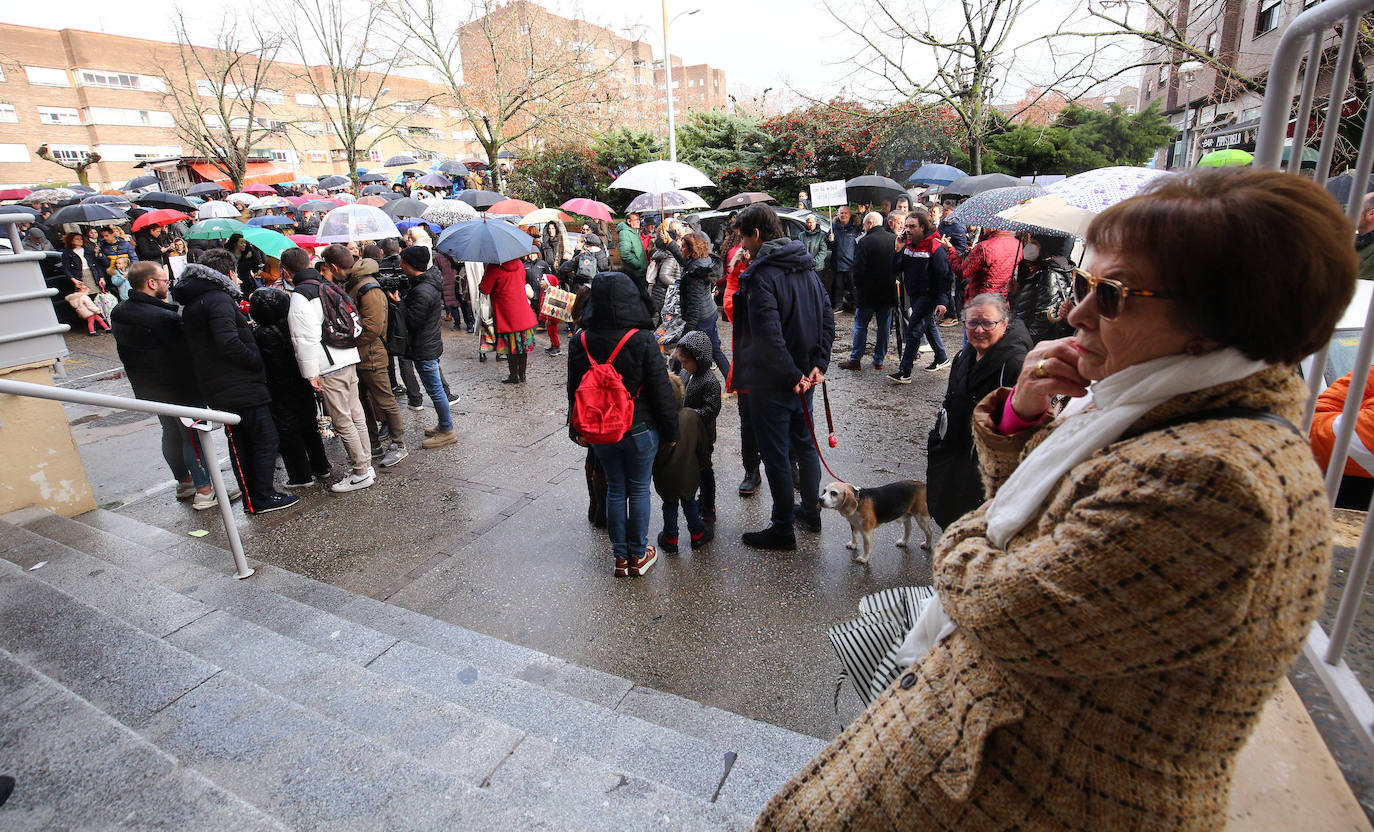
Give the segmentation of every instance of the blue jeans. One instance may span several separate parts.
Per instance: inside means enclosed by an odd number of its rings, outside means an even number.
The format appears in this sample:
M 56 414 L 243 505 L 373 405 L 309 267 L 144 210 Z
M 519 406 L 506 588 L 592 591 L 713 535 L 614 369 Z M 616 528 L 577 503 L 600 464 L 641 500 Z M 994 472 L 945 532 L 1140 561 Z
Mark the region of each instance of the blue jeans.
M 720 370 L 723 377 L 728 378 L 730 370 L 730 362 L 723 352 L 717 324 L 718 320 L 718 312 L 698 322 L 688 331 L 702 331 L 708 336 L 712 344 L 712 360 Z
M 438 358 L 427 360 L 416 360 L 414 364 L 421 381 L 435 406 L 438 417 L 438 427 L 441 432 L 449 431 L 453 427 L 451 419 L 448 397 L 444 389 L 440 374 Z
M 184 482 L 189 478 L 197 490 L 211 485 L 209 474 L 199 458 L 192 442 L 192 431 L 183 425 L 177 417 L 158 416 L 162 429 L 162 453 L 177 482 Z
M 856 310 L 853 329 L 853 345 L 850 356 L 851 361 L 861 361 L 867 346 L 867 335 L 869 323 L 876 318 L 877 326 L 874 360 L 875 366 L 880 366 L 887 353 L 891 326 L 891 307 L 865 308 L 861 307 Z
M 798 461 L 800 476 L 801 505 L 810 518 L 819 518 L 819 493 L 820 465 L 817 451 L 812 442 L 799 396 L 791 391 L 765 391 L 753 390 L 748 396 L 752 423 L 772 499 L 771 523 L 774 527 L 790 533 L 794 517 L 793 489 L 791 461 L 794 456 Z M 808 410 L 811 406 L 814 389 L 809 389 L 805 394 Z
M 700 517 L 698 500 L 694 498 L 687 500 L 665 500 L 662 507 L 663 523 L 663 530 L 666 537 L 677 538 L 679 533 L 678 514 L 678 507 L 681 506 L 689 533 L 694 534 L 700 533 L 705 528 L 705 523 Z
M 899 372 L 910 373 L 919 353 L 920 338 L 925 337 L 934 351 L 934 360 L 938 363 L 943 363 L 948 357 L 939 334 L 933 315 L 936 304 L 935 300 L 927 295 L 913 299 Z
M 628 433 L 616 443 L 591 446 L 605 473 L 607 481 L 607 530 L 612 543 L 613 555 L 617 558 L 643 557 L 647 541 L 651 507 L 650 490 L 653 463 L 658 449 L 659 438 L 656 430 L 649 429 L 634 433 Z

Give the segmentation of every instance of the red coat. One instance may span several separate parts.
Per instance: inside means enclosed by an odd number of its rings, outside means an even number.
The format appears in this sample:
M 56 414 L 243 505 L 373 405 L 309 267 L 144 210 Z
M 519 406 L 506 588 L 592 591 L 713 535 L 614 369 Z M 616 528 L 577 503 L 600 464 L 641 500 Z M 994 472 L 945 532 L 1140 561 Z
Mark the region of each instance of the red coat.
M 952 247 L 945 247 L 952 272 L 967 280 L 965 303 L 982 293 L 996 293 L 1006 296 L 1012 276 L 1021 258 L 1021 242 L 1009 232 L 994 231 L 971 249 L 968 255 L 962 259 Z
M 526 272 L 522 261 L 518 259 L 497 265 L 487 265 L 478 291 L 490 296 L 496 333 L 516 333 L 535 327 L 537 321 L 526 294 Z

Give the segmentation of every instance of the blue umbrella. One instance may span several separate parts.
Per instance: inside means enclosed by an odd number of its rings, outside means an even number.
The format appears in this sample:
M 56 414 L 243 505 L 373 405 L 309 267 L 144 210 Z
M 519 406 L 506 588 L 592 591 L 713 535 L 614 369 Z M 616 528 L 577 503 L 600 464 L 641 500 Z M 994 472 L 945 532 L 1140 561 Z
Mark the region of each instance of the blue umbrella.
M 532 241 L 529 234 L 508 223 L 483 219 L 455 224 L 442 234 L 435 245 L 437 249 L 455 259 L 462 261 L 498 264 L 521 258 L 529 253 Z
M 907 179 L 908 183 L 918 182 L 928 185 L 946 186 L 956 180 L 969 175 L 956 167 L 943 164 L 929 163 L 921 166 Z
M 413 218 L 407 218 L 396 223 L 397 230 L 403 232 L 410 228 L 418 225 L 423 226 L 429 231 L 431 235 L 436 237 L 442 233 L 442 227 L 435 223 Z
M 271 215 L 255 217 L 247 221 L 247 225 L 253 227 L 267 227 L 291 225 L 295 225 L 296 221 L 290 217 L 282 216 Z

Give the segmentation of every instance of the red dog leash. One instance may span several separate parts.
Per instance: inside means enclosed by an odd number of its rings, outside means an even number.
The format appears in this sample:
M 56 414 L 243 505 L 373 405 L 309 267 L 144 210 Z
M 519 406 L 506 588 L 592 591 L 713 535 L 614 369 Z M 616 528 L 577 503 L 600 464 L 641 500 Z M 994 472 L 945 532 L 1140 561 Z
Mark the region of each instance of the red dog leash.
M 804 392 L 798 394 L 813 444 L 823 467 L 834 479 L 840 482 L 847 482 L 830 468 L 825 460 L 819 444 L 808 404 Z M 829 435 L 829 444 L 832 449 L 837 447 L 838 443 L 834 430 L 833 417 L 828 396 L 828 388 L 823 381 L 821 385 Z

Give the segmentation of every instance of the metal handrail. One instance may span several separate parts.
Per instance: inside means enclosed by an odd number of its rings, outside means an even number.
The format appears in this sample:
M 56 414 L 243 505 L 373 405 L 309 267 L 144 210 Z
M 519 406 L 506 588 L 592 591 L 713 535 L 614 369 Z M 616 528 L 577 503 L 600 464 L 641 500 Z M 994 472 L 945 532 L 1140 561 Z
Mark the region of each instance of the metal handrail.
M 1300 14 L 1282 33 L 1268 75 L 1253 164 L 1255 168 L 1279 169 L 1298 72 L 1305 45 L 1308 55 L 1288 171 L 1297 174 L 1306 142 L 1308 115 L 1312 112 L 1324 41 L 1336 23 L 1344 26 L 1323 125 L 1316 175 L 1317 184 L 1325 183 L 1334 151 L 1334 144 L 1363 14 L 1374 8 L 1374 0 L 1328 0 Z M 1344 587 L 1330 637 L 1315 621 L 1303 651 L 1370 757 L 1374 757 L 1374 700 L 1342 657 L 1353 627 L 1374 562 L 1374 512 L 1369 512 Z M 1340 421 L 1337 425 L 1325 480 L 1330 502 L 1334 506 L 1354 434 L 1374 352 L 1374 300 L 1370 301 Z M 1369 177 L 1374 167 L 1374 120 L 1367 117 L 1353 173 L 1354 182 L 1345 212 L 1353 223 L 1357 222 Z M 1329 343 L 1316 354 L 1309 377 L 1309 396 L 1303 425 L 1310 428 L 1317 397 L 1322 390 Z
M 159 415 L 193 420 L 192 429 L 208 433 L 226 426 L 240 424 L 241 416 L 228 412 L 62 388 L 26 382 L 0 379 L 0 394 L 6 394 L 149 413 Z M 254 570 L 248 566 L 234 520 L 230 501 L 222 473 L 211 452 L 205 464 L 218 503 L 235 564 L 237 579 L 244 579 L 254 574 Z

